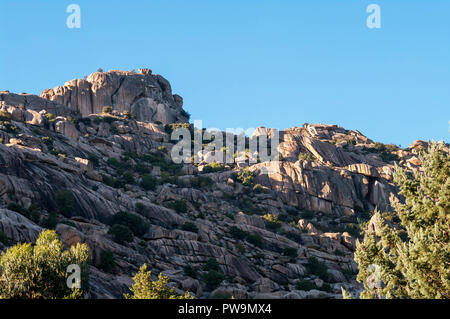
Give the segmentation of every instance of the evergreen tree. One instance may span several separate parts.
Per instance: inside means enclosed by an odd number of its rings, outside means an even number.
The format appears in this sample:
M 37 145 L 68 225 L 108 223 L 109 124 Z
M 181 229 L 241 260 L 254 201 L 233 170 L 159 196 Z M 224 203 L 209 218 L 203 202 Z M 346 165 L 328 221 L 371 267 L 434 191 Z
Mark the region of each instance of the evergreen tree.
M 396 223 L 385 220 L 379 212 L 375 212 L 372 219 L 373 227 L 366 230 L 363 242 L 357 244 L 355 259 L 359 266 L 359 272 L 357 279 L 365 285 L 360 298 L 450 298 L 450 235 L 450 168 L 449 153 L 445 152 L 441 144 L 433 143 L 426 152 L 419 156 L 422 164 L 420 169 L 411 174 L 396 165 L 394 180 L 400 189 L 400 193 L 405 199 L 404 203 L 392 203 L 400 222 Z

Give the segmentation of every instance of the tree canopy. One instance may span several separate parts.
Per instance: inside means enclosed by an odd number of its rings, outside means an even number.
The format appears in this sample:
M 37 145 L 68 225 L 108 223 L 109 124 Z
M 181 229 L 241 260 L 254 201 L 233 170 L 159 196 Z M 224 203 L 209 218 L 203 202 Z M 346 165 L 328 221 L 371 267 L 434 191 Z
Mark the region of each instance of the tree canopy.
M 47 230 L 40 233 L 34 246 L 30 243 L 19 243 L 3 252 L 0 257 L 0 298 L 5 299 L 64 299 L 81 298 L 86 290 L 88 285 L 89 255 L 87 244 L 78 244 L 65 251 L 56 233 L 54 230 Z M 70 274 L 68 271 L 68 265 L 79 265 L 81 272 L 81 288 L 68 288 L 67 281 Z

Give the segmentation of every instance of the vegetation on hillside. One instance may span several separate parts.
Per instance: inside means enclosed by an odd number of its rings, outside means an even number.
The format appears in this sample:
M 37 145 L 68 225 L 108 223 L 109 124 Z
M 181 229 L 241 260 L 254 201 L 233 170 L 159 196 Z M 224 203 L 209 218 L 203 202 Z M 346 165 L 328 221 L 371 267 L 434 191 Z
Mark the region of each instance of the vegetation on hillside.
M 169 286 L 169 278 L 160 273 L 156 282 L 151 279 L 151 271 L 147 270 L 147 265 L 145 264 L 141 266 L 138 272 L 133 278 L 134 283 L 130 289 L 131 294 L 126 294 L 124 295 L 126 299 L 193 299 L 187 291 L 184 295 L 176 294 L 175 290 Z

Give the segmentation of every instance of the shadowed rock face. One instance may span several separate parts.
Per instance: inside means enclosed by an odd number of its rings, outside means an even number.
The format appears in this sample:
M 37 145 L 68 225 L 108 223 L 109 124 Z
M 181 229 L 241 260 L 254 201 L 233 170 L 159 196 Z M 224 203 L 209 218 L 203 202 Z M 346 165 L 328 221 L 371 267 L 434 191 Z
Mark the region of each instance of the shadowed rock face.
M 131 278 L 144 262 L 156 273 L 160 271 L 169 276 L 178 292 L 188 290 L 198 297 L 208 297 L 215 292 L 229 293 L 238 298 L 340 298 L 340 286 L 351 292 L 361 288 L 355 279 L 356 264 L 353 260 L 358 221 L 371 219 L 369 212 L 377 207 L 382 211 L 390 211 L 390 200 L 399 200 L 392 176 L 394 154 L 400 165 L 412 171 L 420 168 L 417 152 L 427 146 L 427 142 L 417 141 L 409 148 L 401 149 L 391 146 L 386 156 L 386 146 L 376 144 L 357 131 L 350 131 L 335 125 L 307 124 L 280 132 L 279 152 L 283 158 L 276 170 L 266 170 L 273 164 L 265 162 L 247 166 L 254 175 L 253 185 L 247 187 L 235 176 L 241 169 L 237 164 L 229 164 L 222 170 L 204 173 L 205 163 L 174 166 L 169 155 L 173 146 L 164 124 L 185 120 L 181 97 L 172 95 L 169 82 L 143 68 L 140 73 L 117 71 L 93 73 L 87 80 L 74 80 L 61 87 L 44 91 L 41 97 L 0 91 L 1 117 L 0 136 L 0 230 L 8 239 L 8 243 L 0 242 L 0 251 L 20 241 L 34 241 L 52 213 L 57 213 L 55 228 L 66 247 L 79 242 L 88 244 L 92 258 L 90 298 L 121 298 L 131 284 Z M 120 212 L 127 212 L 140 216 L 146 228 L 129 243 L 117 243 L 109 232 L 111 217 Z M 226 279 L 217 287 L 208 287 L 202 278 L 205 273 L 204 267 L 209 258 L 215 258 Z M 308 260 L 313 256 L 326 266 L 328 274 L 319 276 L 308 269 Z M 106 271 L 101 256 L 106 249 L 114 254 L 114 266 Z M 62 191 L 71 194 L 74 204 L 66 208 L 56 195 Z M 319 290 L 305 291 L 295 285 L 299 279 L 314 284 Z M 151 175 L 158 182 L 155 187 L 143 187 L 143 175 Z M 264 218 L 265 213 L 275 215 L 279 224 L 270 224 Z M 183 269 L 187 264 L 197 269 L 198 275 L 186 273 Z M 113 106 L 114 114 L 99 114 L 106 105 Z M 258 128 L 255 134 L 269 131 L 269 138 L 274 135 L 272 129 Z M 324 289 L 323 280 L 330 284 L 330 289 Z M 129 111 L 135 118 L 127 116 L 122 111 Z
M 96 113 L 101 113 L 104 106 L 110 106 L 115 110 L 122 112 L 127 111 L 134 115 L 138 121 L 158 121 L 165 124 L 176 122 L 183 122 L 187 121 L 186 115 L 182 111 L 183 102 L 180 96 L 172 94 L 170 83 L 160 75 L 154 75 L 147 70 L 143 69 L 139 73 L 122 71 L 97 72 L 88 76 L 86 80 L 80 79 L 75 79 L 53 89 L 47 89 L 41 93 L 41 97 L 58 103 L 66 106 L 81 113 L 83 117 Z

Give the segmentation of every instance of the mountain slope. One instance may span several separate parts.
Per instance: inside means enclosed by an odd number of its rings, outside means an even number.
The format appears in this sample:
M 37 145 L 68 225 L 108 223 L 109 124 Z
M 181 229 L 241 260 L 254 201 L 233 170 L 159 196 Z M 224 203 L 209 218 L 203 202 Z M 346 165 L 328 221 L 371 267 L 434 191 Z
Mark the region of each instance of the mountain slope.
M 142 68 L 139 73 L 122 71 L 95 72 L 85 80 L 74 80 L 52 90 L 45 90 L 40 96 L 0 92 L 0 230 L 8 239 L 8 243 L 0 243 L 0 250 L 19 241 L 33 241 L 43 227 L 55 227 L 65 245 L 83 242 L 88 244 L 92 257 L 90 298 L 121 298 L 131 284 L 131 278 L 144 262 L 155 272 L 162 271 L 169 276 L 179 291 L 188 290 L 198 297 L 231 295 L 237 298 L 332 298 L 340 296 L 341 285 L 350 291 L 361 289 L 355 280 L 356 267 L 353 256 L 359 223 L 370 220 L 370 212 L 377 208 L 384 212 L 390 211 L 390 200 L 398 200 L 397 190 L 392 183 L 393 160 L 412 170 L 421 165 L 415 154 L 428 143 L 418 141 L 407 149 L 375 143 L 359 132 L 349 131 L 335 125 L 307 124 L 280 132 L 279 152 L 282 158 L 278 170 L 263 174 L 270 163 L 214 165 L 200 164 L 173 164 L 169 153 L 176 141 L 171 141 L 169 133 L 177 126 L 193 127 L 186 124 L 189 116 L 182 108 L 182 98 L 172 94 L 169 81 Z M 113 225 L 126 226 L 133 234 L 131 240 L 124 240 Z M 208 266 L 210 257 L 217 261 L 218 268 Z M 107 261 L 108 252 L 113 254 L 113 265 Z M 260 127 L 254 134 L 262 134 L 267 130 Z

